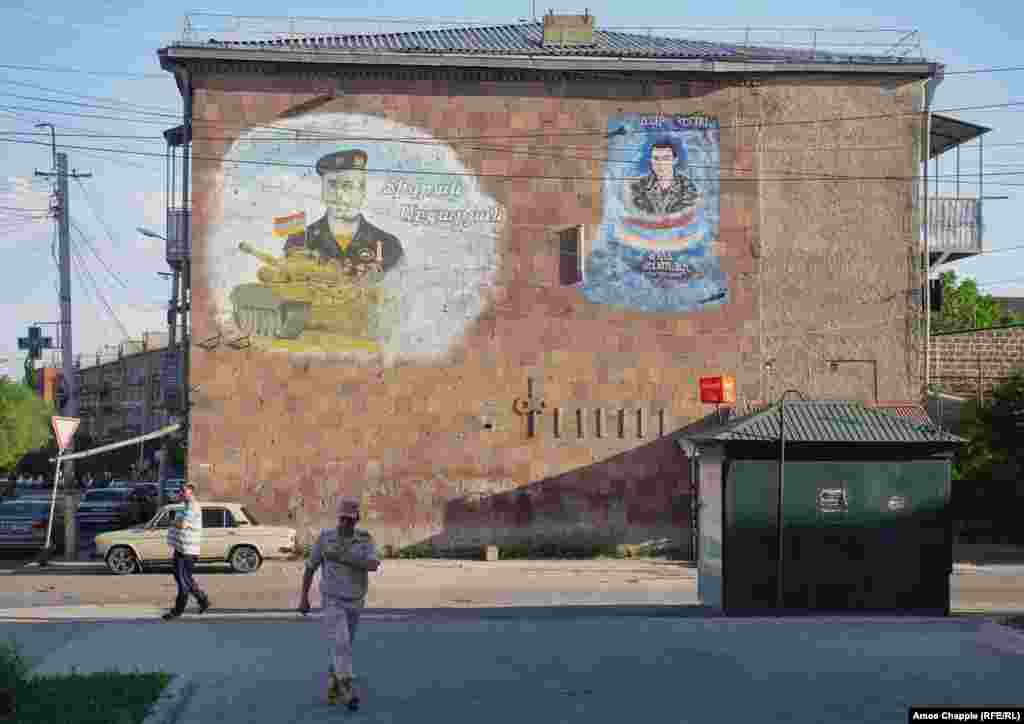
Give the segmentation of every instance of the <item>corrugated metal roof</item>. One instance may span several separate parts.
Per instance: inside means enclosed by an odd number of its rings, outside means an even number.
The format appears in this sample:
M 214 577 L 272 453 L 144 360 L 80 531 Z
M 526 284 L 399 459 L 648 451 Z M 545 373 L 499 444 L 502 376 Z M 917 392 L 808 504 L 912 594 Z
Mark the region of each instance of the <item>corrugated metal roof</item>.
M 925 421 L 916 416 L 902 416 L 879 409 L 872 409 L 859 402 L 843 401 L 787 401 L 785 407 L 785 432 L 787 442 L 883 443 L 963 443 L 964 439 L 938 429 L 929 419 Z M 778 441 L 780 434 L 780 406 L 775 404 L 771 408 L 733 419 L 726 423 L 706 430 L 684 434 L 688 439 L 708 441 Z
M 543 45 L 543 23 L 535 22 L 485 27 L 469 27 L 376 34 L 357 34 L 245 41 L 225 41 L 212 38 L 204 45 L 236 48 L 310 50 L 356 50 L 399 53 L 431 53 L 613 57 L 684 59 L 716 61 L 827 63 L 885 63 L 916 64 L 928 61 L 921 58 L 831 53 L 812 49 L 774 48 L 691 40 L 595 29 L 593 45 L 562 47 Z

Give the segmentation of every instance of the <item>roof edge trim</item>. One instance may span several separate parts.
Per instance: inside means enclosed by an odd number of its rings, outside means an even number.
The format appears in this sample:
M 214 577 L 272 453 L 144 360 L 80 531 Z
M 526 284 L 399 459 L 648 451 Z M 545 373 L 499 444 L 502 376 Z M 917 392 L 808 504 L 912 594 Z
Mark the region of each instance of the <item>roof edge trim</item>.
M 664 72 L 741 73 L 794 73 L 878 75 L 899 75 L 921 77 L 931 77 L 939 73 L 940 63 L 829 63 L 690 60 L 686 59 L 642 58 L 627 56 L 561 56 L 475 53 L 469 54 L 439 52 L 433 53 L 370 51 L 333 51 L 329 54 L 314 50 L 297 50 L 233 49 L 213 47 L 168 46 L 158 51 L 162 67 L 167 71 L 170 64 L 195 61 L 261 62 L 318 65 L 372 65 L 505 68 L 521 70 L 606 70 L 614 63 L 614 70 L 656 70 Z

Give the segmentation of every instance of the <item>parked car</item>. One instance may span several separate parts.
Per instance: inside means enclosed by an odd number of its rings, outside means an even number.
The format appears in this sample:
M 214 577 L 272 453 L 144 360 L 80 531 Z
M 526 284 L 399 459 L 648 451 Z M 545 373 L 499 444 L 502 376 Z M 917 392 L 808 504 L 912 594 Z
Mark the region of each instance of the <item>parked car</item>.
M 140 510 L 140 515 L 139 522 L 144 522 L 150 520 L 155 514 L 159 506 L 159 486 L 155 483 L 138 483 L 132 489 L 130 498 L 138 503 Z
M 82 496 L 77 516 L 79 526 L 114 528 L 136 524 L 140 521 L 140 506 L 137 500 L 132 498 L 132 490 L 127 488 L 110 488 L 98 490 L 90 490 Z
M 49 502 L 38 499 L 21 500 L 13 499 L 0 502 L 0 548 L 10 550 L 19 550 L 42 549 L 45 544 L 50 509 Z M 50 539 L 59 549 L 63 544 L 63 521 L 59 511 L 55 511 L 55 523 Z
M 170 478 L 163 481 L 161 485 L 167 502 L 175 502 L 180 501 L 181 491 L 186 481 L 182 478 Z
M 131 489 L 145 481 L 121 479 L 115 479 L 109 484 L 108 489 Z
M 260 525 L 250 511 L 237 502 L 205 502 L 201 503 L 203 511 L 203 533 L 199 563 L 227 562 L 235 572 L 250 573 L 258 570 L 264 560 L 284 557 L 295 550 L 296 530 L 288 527 Z M 107 532 L 95 537 L 96 557 L 103 558 L 111 572 L 122 575 L 142 570 L 143 566 L 169 565 L 172 561 L 172 552 L 166 542 L 168 530 L 174 517 L 184 508 L 183 502 L 163 506 L 151 520 L 143 526 L 130 529 Z

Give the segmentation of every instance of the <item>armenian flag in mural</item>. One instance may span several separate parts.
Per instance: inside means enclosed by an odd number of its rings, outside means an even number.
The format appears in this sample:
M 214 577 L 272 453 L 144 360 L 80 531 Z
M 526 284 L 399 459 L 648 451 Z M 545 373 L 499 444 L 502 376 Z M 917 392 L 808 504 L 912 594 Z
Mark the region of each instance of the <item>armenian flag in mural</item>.
M 587 256 L 582 291 L 590 301 L 651 312 L 685 312 L 708 308 L 728 302 L 728 286 L 713 244 L 719 237 L 720 203 L 720 145 L 718 120 L 698 115 L 681 116 L 622 114 L 609 119 L 609 149 L 604 176 L 602 224 Z

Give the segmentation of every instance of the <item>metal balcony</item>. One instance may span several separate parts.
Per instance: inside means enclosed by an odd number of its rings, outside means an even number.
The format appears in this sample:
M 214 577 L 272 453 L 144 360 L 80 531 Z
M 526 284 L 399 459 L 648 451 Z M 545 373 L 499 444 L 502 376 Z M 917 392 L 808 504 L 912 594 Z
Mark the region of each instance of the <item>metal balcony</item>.
M 926 239 L 927 238 L 931 266 L 958 260 L 983 253 L 983 238 L 982 203 L 979 199 L 961 195 L 933 195 L 928 198 Z

